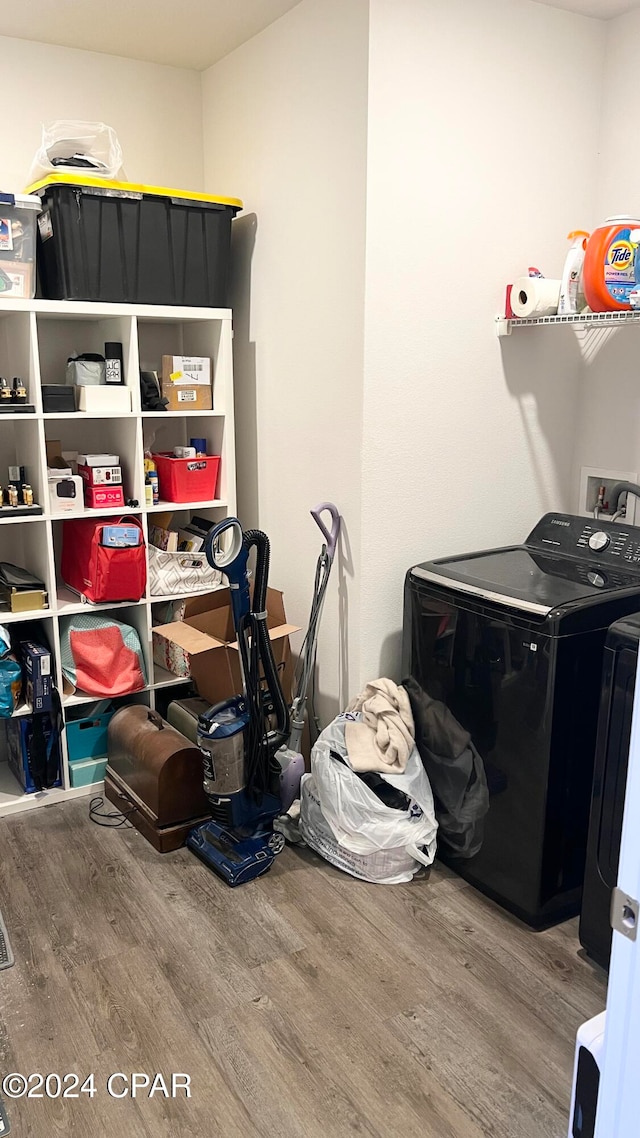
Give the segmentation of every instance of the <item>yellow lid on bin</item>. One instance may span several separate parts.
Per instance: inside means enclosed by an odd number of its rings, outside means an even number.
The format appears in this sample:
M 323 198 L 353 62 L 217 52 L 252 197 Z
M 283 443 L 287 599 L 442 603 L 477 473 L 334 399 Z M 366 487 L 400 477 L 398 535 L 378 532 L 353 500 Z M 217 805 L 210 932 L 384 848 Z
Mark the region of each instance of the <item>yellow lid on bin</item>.
M 62 174 L 52 173 L 27 188 L 26 193 L 33 194 L 48 186 L 76 186 L 106 190 L 135 195 L 145 194 L 218 205 L 232 206 L 236 209 L 243 209 L 243 201 L 235 198 L 214 196 L 190 191 L 103 179 L 82 174 Z

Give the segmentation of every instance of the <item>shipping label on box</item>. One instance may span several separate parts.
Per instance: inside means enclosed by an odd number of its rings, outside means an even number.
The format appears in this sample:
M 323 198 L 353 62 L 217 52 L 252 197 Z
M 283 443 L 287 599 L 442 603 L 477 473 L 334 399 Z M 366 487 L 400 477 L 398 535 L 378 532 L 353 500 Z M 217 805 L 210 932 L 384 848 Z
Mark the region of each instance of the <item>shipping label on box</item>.
M 163 379 L 162 390 L 162 395 L 168 402 L 167 411 L 205 411 L 213 409 L 212 390 L 210 386 L 184 387 L 175 385 L 171 381 L 165 382 Z
M 211 361 L 208 357 L 163 356 L 163 381 L 166 376 L 173 383 L 180 386 L 211 386 L 212 382 L 211 369 Z
M 46 241 L 52 238 L 54 234 L 53 225 L 50 211 L 46 211 L 38 217 L 38 227 L 42 241 Z

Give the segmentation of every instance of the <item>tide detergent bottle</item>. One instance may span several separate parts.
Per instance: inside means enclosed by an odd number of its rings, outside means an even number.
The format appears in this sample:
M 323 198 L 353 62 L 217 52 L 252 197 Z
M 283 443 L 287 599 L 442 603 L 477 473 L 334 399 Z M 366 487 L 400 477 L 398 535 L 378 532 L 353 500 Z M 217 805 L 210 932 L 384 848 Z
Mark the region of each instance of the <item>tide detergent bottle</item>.
M 594 230 L 587 244 L 583 270 L 583 285 L 586 301 L 592 311 L 600 312 L 632 309 L 629 296 L 636 287 L 636 272 L 640 273 L 640 254 L 638 247 L 640 220 L 634 217 L 618 216 L 607 219 L 604 225 Z

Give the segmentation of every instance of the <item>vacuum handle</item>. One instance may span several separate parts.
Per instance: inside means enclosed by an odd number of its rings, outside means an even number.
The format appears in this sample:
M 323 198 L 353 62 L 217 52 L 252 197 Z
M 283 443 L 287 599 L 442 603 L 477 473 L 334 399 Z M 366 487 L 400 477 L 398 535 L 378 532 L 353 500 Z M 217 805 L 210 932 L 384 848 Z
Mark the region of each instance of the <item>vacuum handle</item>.
M 236 562 L 243 548 L 243 532 L 240 522 L 235 517 L 229 517 L 216 525 L 208 532 L 205 543 L 205 551 L 208 563 L 213 568 L 224 573 Z M 233 531 L 231 544 L 225 552 L 216 547 L 219 540 L 227 530 Z
M 209 566 L 225 574 L 230 590 L 236 635 L 241 636 L 245 619 L 251 608 L 247 564 L 249 550 L 241 524 L 237 518 L 229 517 L 213 527 L 208 533 L 205 542 L 205 552 Z M 226 549 L 221 550 L 218 545 L 219 540 L 227 531 L 231 531 L 231 539 Z
M 340 531 L 341 521 L 339 512 L 336 506 L 328 501 L 320 504 L 310 511 L 311 515 L 314 519 L 319 527 L 327 543 L 327 550 L 329 558 L 333 559 L 335 552 Z M 326 510 L 330 513 L 332 521 L 331 530 L 328 530 L 323 521 L 321 516 Z

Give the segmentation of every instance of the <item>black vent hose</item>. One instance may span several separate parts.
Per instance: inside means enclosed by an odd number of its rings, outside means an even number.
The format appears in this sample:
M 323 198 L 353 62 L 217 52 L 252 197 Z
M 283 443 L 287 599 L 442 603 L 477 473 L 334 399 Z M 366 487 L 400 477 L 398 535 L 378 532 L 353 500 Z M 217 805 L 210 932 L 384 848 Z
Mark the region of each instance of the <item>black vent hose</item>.
M 640 498 L 640 485 L 626 481 L 616 483 L 610 492 L 609 509 L 610 514 L 616 513 L 619 507 L 619 499 L 624 493 L 633 495 Z
M 290 732 L 289 709 L 283 694 L 268 632 L 267 621 L 267 592 L 270 556 L 270 546 L 268 536 L 260 530 L 247 530 L 244 534 L 244 546 L 248 553 L 251 548 L 256 548 L 256 563 L 251 611 L 245 619 L 245 631 L 250 635 L 250 647 L 245 636 L 241 637 L 242 660 L 250 721 L 246 757 L 247 790 L 258 798 L 269 788 L 272 760 L 276 752 L 288 739 Z M 264 716 L 260 678 L 261 665 L 275 712 L 276 729 L 264 732 Z

